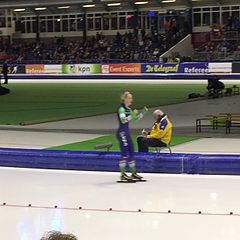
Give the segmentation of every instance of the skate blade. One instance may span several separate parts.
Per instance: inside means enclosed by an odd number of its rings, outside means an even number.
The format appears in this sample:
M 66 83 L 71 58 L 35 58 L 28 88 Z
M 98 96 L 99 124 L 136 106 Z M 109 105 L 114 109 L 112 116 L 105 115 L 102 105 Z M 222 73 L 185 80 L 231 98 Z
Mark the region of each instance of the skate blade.
M 122 180 L 118 180 L 117 183 L 136 183 L 136 181 L 134 180 L 128 180 L 124 181 Z
M 134 179 L 134 181 L 139 182 L 147 182 L 147 180 L 145 179 Z

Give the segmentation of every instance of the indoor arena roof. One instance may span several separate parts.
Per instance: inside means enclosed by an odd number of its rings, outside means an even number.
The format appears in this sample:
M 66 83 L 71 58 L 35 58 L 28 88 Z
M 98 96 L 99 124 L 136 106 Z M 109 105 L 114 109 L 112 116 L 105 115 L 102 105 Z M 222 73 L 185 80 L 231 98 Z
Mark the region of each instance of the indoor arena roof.
M 232 5 L 240 5 L 240 0 L 127 0 L 64 0 L 41 0 L 43 1 L 35 0 L 0 0 L 0 8 L 5 8 L 18 9 L 20 13 L 33 13 L 36 11 L 46 12 L 50 14 L 57 13 L 62 13 L 81 12 L 86 11 L 99 12 L 104 10 L 111 11 L 142 9 L 153 8 L 150 10 L 173 9 L 180 9 L 192 7 L 197 6 L 209 6 Z

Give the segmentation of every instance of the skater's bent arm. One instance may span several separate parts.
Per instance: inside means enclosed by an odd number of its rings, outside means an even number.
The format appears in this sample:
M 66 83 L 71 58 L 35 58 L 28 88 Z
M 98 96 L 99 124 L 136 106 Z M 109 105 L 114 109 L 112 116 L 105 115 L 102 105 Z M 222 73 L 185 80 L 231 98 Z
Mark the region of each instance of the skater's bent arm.
M 120 107 L 119 110 L 119 115 L 121 122 L 122 124 L 123 122 L 123 124 L 128 122 L 131 121 L 132 117 L 131 119 L 131 114 L 130 116 L 126 116 L 126 113 L 124 108 L 122 107 Z

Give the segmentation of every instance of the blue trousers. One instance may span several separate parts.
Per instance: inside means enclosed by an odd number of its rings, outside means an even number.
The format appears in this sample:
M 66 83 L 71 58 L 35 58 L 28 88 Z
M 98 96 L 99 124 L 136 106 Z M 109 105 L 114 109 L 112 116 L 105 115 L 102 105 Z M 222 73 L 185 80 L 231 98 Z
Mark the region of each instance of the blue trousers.
M 118 131 L 116 135 L 119 142 L 120 152 L 121 150 L 121 155 L 122 159 L 125 159 L 129 161 L 132 161 L 134 157 L 134 145 L 129 132 L 122 131 Z

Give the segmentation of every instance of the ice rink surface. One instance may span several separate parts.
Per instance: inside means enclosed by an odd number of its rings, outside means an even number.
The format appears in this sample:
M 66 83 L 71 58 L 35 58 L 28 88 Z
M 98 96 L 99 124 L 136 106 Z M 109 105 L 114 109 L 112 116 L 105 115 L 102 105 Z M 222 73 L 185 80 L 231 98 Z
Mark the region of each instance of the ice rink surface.
M 88 172 L 18 169 L 10 168 L 0 168 L 0 239 L 13 240 L 38 240 L 46 231 L 57 230 L 74 233 L 79 239 L 90 240 L 102 239 L 106 240 L 135 239 L 143 240 L 152 239 L 177 240 L 175 239 L 194 240 L 210 239 L 215 240 L 233 240 L 240 239 L 240 214 L 239 201 L 240 177 L 230 176 L 207 176 L 148 174 L 143 175 L 149 181 L 144 183 L 120 184 L 115 182 L 118 177 L 118 173 Z

